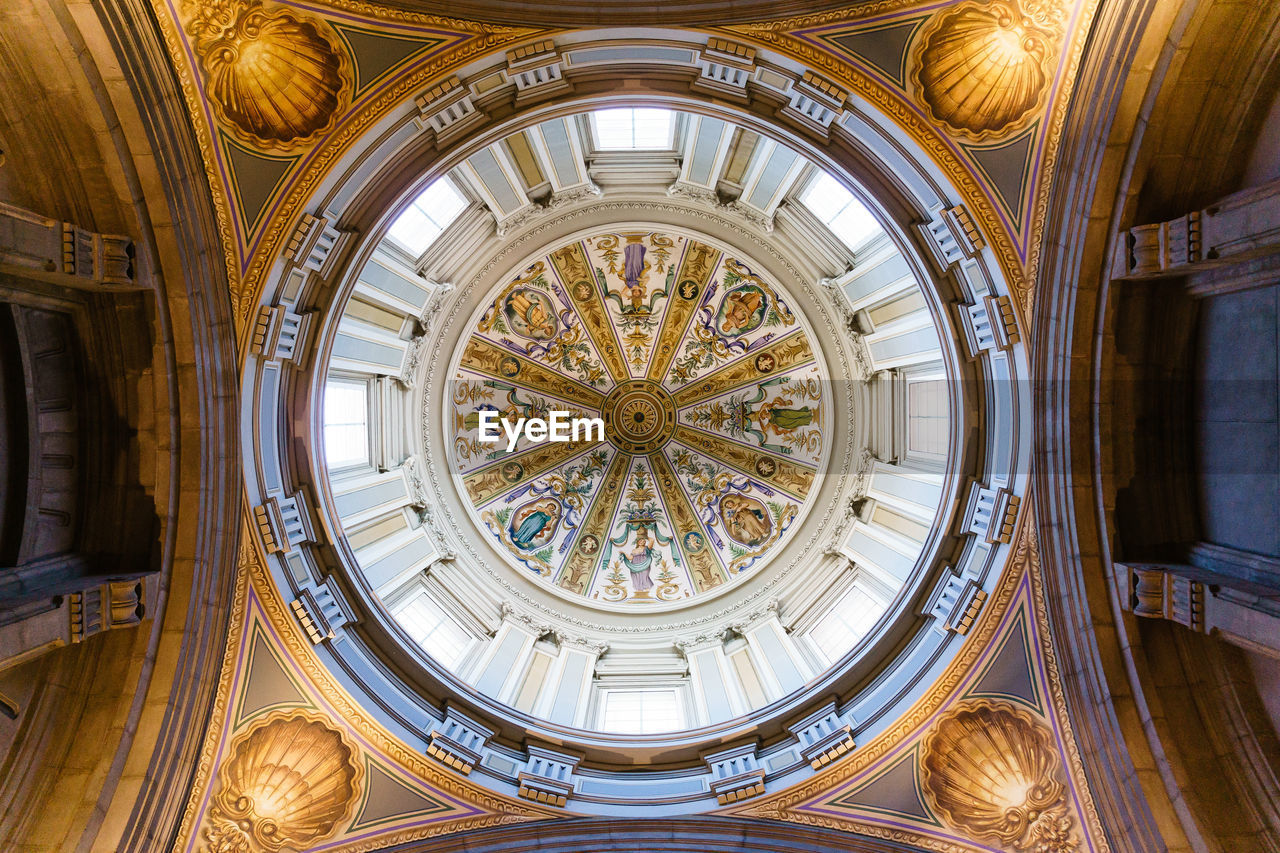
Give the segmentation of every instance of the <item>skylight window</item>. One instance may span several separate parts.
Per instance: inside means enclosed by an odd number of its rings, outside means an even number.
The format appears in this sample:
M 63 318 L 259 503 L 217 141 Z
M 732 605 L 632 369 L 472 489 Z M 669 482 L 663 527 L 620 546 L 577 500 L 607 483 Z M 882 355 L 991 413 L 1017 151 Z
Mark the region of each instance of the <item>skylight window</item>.
M 609 690 L 604 693 L 604 704 L 601 719 L 600 729 L 607 732 L 648 734 L 672 731 L 682 728 L 683 724 L 679 703 L 675 690 L 644 689 L 640 690 Z
M 649 108 L 617 108 L 597 111 L 593 113 L 597 142 L 602 150 L 662 150 L 673 148 L 673 114 L 670 110 Z
M 448 178 L 440 178 L 428 186 L 393 223 L 388 233 L 395 242 L 416 257 L 422 254 L 458 216 L 467 205 L 467 201 Z
M 420 647 L 439 663 L 453 670 L 471 643 L 462 628 L 450 618 L 424 593 L 410 599 L 395 614 L 401 625 Z
M 368 385 L 363 382 L 330 380 L 326 382 L 324 398 L 324 435 L 326 460 L 330 469 L 336 469 L 369 463 L 368 411 Z
M 862 589 L 853 586 L 810 631 L 810 637 L 829 663 L 833 663 L 854 646 L 868 633 L 882 613 L 884 608 Z
M 874 217 L 856 198 L 853 194 L 828 174 L 823 173 L 810 183 L 801 196 L 801 202 L 839 238 L 849 249 L 856 249 L 881 231 L 880 226 Z

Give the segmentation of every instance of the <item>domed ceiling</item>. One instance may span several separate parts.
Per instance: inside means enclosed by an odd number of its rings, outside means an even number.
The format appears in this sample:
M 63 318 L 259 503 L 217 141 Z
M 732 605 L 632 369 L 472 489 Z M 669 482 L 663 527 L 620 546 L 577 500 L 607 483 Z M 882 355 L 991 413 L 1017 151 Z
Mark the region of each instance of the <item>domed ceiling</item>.
M 945 25 L 974 20 L 971 3 L 692 31 L 535 32 L 399 14 L 374 20 L 315 4 L 268 8 L 333 30 L 353 63 L 334 128 L 290 154 L 242 139 L 215 108 L 202 52 L 177 74 L 204 137 L 240 338 L 246 507 L 235 608 L 222 682 L 180 840 L 190 850 L 223 824 L 217 810 L 236 746 L 296 708 L 350 739 L 361 798 L 318 845 L 346 850 L 404 843 L 480 824 L 565 814 L 664 819 L 727 810 L 797 823 L 818 822 L 926 848 L 996 844 L 941 807 L 969 778 L 930 772 L 932 759 L 969 745 L 949 720 L 974 711 L 1008 732 L 1019 784 L 1081 778 L 1036 603 L 1037 550 L 1029 531 L 1027 350 L 1021 312 L 1069 81 L 1083 36 L 1044 53 L 1045 88 L 979 139 L 975 123 L 934 97 L 934 78 L 916 68 Z M 553 414 L 602 420 L 604 437 L 573 442 L 480 443 L 480 423 Z M 614 145 L 598 112 L 672 112 L 660 135 L 633 120 L 630 145 Z M 187 56 L 193 12 L 160 14 L 171 56 Z M 1071 800 L 1072 841 L 1093 833 L 1086 801 Z M 453 187 L 453 212 L 437 209 L 433 187 Z M 417 240 L 401 222 L 430 222 Z M 421 796 L 406 806 L 392 783 Z
M 822 365 L 789 295 L 746 258 L 672 229 L 597 232 L 555 247 L 507 279 L 487 300 L 459 349 L 447 416 L 454 471 L 479 523 L 518 570 L 534 573 L 545 583 L 596 602 L 635 607 L 688 600 L 724 589 L 765 564 L 807 511 L 811 487 L 825 457 Z M 551 412 L 603 421 L 603 433 L 564 442 L 533 441 L 527 436 L 482 439 L 481 418 L 516 425 L 520 419 L 548 418 Z

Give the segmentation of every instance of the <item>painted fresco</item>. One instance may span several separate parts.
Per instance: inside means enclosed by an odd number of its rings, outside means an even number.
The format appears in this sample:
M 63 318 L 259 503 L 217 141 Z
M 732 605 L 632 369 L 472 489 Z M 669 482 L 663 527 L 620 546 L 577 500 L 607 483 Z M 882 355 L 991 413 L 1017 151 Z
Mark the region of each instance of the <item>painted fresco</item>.
M 687 599 L 725 586 L 762 563 L 801 517 L 823 456 L 824 375 L 789 295 L 749 262 L 681 232 L 619 230 L 592 234 L 559 246 L 511 276 L 480 308 L 456 369 L 447 419 L 455 470 L 495 546 L 518 566 L 561 588 L 593 599 L 634 606 Z M 606 439 L 585 455 L 582 444 L 533 443 L 521 436 L 514 449 L 479 442 L 480 415 L 489 410 L 508 420 L 547 416 L 552 409 L 604 420 Z

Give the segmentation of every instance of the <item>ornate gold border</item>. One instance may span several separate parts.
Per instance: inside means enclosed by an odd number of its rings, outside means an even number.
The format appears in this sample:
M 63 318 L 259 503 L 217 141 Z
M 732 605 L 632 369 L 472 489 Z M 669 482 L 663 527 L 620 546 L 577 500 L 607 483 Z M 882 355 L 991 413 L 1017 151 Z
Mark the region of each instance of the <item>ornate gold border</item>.
M 390 734 L 360 708 L 317 659 L 308 639 L 296 624 L 270 578 L 263 553 L 259 549 L 253 520 L 247 508 L 242 514 L 235 592 L 227 645 L 217 691 L 202 750 L 195 768 L 193 785 L 178 830 L 175 850 L 184 849 L 201 827 L 195 825 L 217 770 L 213 762 L 221 744 L 239 736 L 234 729 L 227 731 L 228 709 L 235 698 L 230 691 L 243 654 L 250 587 L 257 594 L 263 613 L 280 637 L 283 652 L 300 668 L 308 682 L 309 692 L 321 697 L 339 713 L 336 721 L 319 712 L 311 715 L 340 729 L 352 729 L 374 747 L 375 752 L 414 779 L 490 813 L 381 834 L 350 845 L 340 844 L 334 852 L 357 853 L 449 833 L 515 823 L 569 817 L 573 813 L 550 809 L 493 793 L 482 787 L 471 785 Z M 242 732 L 256 724 L 252 720 L 240 728 Z
M 184 98 L 213 198 L 228 279 L 241 363 L 246 355 L 256 307 L 265 277 L 301 211 L 301 206 L 330 167 L 388 108 L 404 101 L 412 90 L 427 89 L 430 83 L 446 76 L 450 68 L 543 31 L 478 23 L 428 14 L 380 8 L 357 0 L 324 0 L 313 5 L 366 15 L 372 22 L 385 21 L 445 29 L 473 37 L 439 56 L 352 113 L 338 118 L 336 129 L 311 147 L 317 154 L 302 174 L 295 172 L 286 179 L 289 189 L 241 276 L 228 192 L 216 167 L 214 129 L 206 122 L 195 76 L 200 70 L 189 65 L 185 51 L 189 46 L 181 21 L 173 16 L 164 0 L 151 0 Z M 328 27 L 333 21 L 318 15 Z M 307 8 L 316 15 L 319 8 Z
M 858 821 L 800 811 L 795 807 L 839 786 L 910 740 L 924 738 L 923 723 L 937 712 L 959 700 L 957 689 L 1000 631 L 1021 580 L 1029 574 L 1029 597 L 1040 643 L 1033 651 L 1039 656 L 1050 691 L 1048 711 L 1061 733 L 1072 794 L 1078 797 L 1086 831 L 1098 853 L 1110 851 L 1095 802 L 1087 782 L 1084 766 L 1071 724 L 1052 641 L 1045 602 L 1037 532 L 1034 520 L 1034 494 L 1028 494 L 1013 551 L 1000 583 L 961 652 L 925 695 L 890 727 L 865 746 L 858 746 L 848 757 L 802 783 L 744 805 L 721 810 L 719 814 L 767 818 L 865 834 L 872 837 L 921 846 L 943 853 L 976 849 L 931 836 Z
M 796 31 L 843 22 L 851 23 L 887 12 L 906 11 L 925 4 L 903 0 L 883 0 L 875 3 L 839 10 L 791 17 L 783 20 L 721 27 L 722 32 L 766 46 L 828 74 L 874 104 L 917 142 L 944 172 L 974 211 L 1017 300 L 1025 327 L 1030 328 L 1035 292 L 1034 286 L 1042 237 L 1048 213 L 1049 195 L 1061 137 L 1089 29 L 1097 9 L 1097 0 L 1080 0 L 1072 6 L 1071 17 L 1078 16 L 1074 27 L 1067 27 L 1066 42 L 1059 49 L 1065 64 L 1059 63 L 1048 86 L 1059 89 L 1052 101 L 1018 124 L 1023 128 L 1037 116 L 1047 116 L 1044 132 L 1044 153 L 1031 195 L 1033 209 L 1026 237 L 1026 264 L 1020 260 L 1016 246 L 1019 238 L 1004 227 L 993 200 L 984 192 L 972 172 L 942 142 L 943 137 L 965 142 L 964 137 L 923 121 L 905 109 L 904 97 L 870 79 L 859 68 L 792 35 Z
M 771 23 L 727 26 L 719 29 L 726 35 L 737 39 L 750 41 L 788 56 L 808 66 L 824 72 L 870 102 L 910 136 L 943 172 L 972 209 L 1019 304 L 1030 302 L 1030 285 L 1012 237 L 1001 222 L 996 208 L 972 173 L 952 153 L 943 141 L 942 133 L 910 111 L 902 97 L 871 79 L 853 65 L 778 30 L 777 25 Z

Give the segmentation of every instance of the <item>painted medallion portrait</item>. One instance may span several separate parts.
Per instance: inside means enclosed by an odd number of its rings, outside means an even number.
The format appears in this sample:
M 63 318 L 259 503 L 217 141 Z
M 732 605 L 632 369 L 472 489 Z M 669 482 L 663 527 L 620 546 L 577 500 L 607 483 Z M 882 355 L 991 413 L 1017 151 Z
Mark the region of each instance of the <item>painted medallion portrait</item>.
M 516 334 L 532 340 L 548 340 L 555 337 L 559 329 L 559 324 L 553 303 L 547 295 L 531 288 L 521 287 L 512 291 L 503 302 L 503 314 L 510 329 Z
M 509 521 L 508 530 L 511 540 L 519 549 L 527 551 L 535 550 L 547 544 L 554 536 L 559 523 L 561 512 L 559 503 L 549 497 L 524 504 L 513 512 Z
M 764 323 L 768 306 L 767 296 L 761 288 L 752 284 L 747 284 L 729 291 L 721 300 L 716 317 L 716 329 L 720 334 L 731 337 L 735 337 L 755 331 Z
M 727 534 L 736 541 L 750 548 L 757 547 L 767 541 L 773 530 L 773 521 L 768 509 L 761 501 L 739 494 L 729 494 L 720 500 L 719 517 Z

